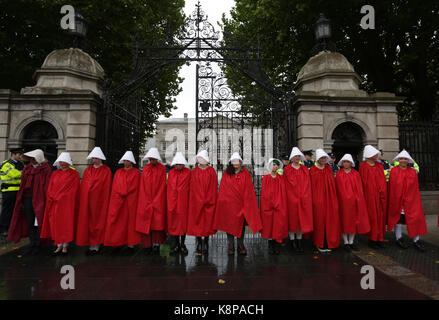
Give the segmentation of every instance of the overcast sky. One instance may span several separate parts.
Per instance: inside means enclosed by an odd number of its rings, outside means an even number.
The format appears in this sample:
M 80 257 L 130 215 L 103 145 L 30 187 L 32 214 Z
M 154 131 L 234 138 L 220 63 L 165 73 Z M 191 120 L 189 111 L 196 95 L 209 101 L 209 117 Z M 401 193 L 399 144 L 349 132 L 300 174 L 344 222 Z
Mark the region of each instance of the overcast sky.
M 180 74 L 185 80 L 181 85 L 183 90 L 176 98 L 177 102 L 176 103 L 178 109 L 174 110 L 171 117 L 183 117 L 184 113 L 188 113 L 188 117 L 193 118 L 195 117 L 195 67 L 195 63 L 193 62 L 188 66 L 184 65 L 181 69 Z M 234 6 L 235 2 L 234 0 L 200 0 L 201 6 L 208 17 L 208 21 L 213 24 L 216 31 L 221 30 L 216 22 L 220 21 L 223 13 L 230 18 L 230 9 Z M 199 0 L 186 0 L 185 8 L 184 11 L 186 15 L 190 15 L 195 9 L 195 5 Z M 159 118 L 164 120 L 164 117 Z

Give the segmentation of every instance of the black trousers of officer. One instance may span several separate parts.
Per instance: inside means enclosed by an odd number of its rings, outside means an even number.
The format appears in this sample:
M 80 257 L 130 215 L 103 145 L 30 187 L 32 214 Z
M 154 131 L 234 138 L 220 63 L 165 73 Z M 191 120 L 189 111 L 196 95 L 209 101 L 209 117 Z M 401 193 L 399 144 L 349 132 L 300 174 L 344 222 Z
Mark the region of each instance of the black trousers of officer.
M 0 231 L 1 233 L 8 232 L 13 213 L 17 195 L 19 191 L 4 191 L 6 192 L 2 192 L 2 209 L 0 219 Z
M 35 214 L 33 208 L 32 202 L 32 198 L 23 198 L 22 201 L 23 206 L 23 210 L 24 210 L 29 229 L 29 235 L 30 243 L 32 248 L 41 246 L 40 245 L 40 235 L 38 229 L 38 227 L 34 225 L 35 223 Z

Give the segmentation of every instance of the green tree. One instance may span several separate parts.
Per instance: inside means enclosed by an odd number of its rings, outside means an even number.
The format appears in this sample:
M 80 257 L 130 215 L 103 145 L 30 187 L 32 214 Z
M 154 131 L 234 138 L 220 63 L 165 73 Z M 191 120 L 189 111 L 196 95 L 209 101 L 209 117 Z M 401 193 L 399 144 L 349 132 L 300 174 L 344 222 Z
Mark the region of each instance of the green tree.
M 72 40 L 60 27 L 61 14 L 60 10 L 63 5 L 69 4 L 81 12 L 88 22 L 88 31 L 85 42 L 85 51 L 100 63 L 115 87 L 128 78 L 133 69 L 132 45 L 137 28 L 141 39 L 148 40 L 165 38 L 169 33 L 175 34 L 183 24 L 185 18 L 182 10 L 185 0 L 162 0 L 158 1 L 124 0 L 103 1 L 99 0 L 71 0 L 67 2 L 62 0 L 0 0 L 0 63 L 1 67 L 0 88 L 9 88 L 18 91 L 23 87 L 34 85 L 33 72 L 41 66 L 46 56 L 53 50 L 72 47 Z M 179 65 L 173 65 L 162 69 L 153 79 L 144 84 L 141 91 L 142 99 L 142 113 L 141 126 L 142 140 L 154 132 L 154 124 L 160 115 L 170 116 L 175 102 L 174 97 L 181 91 L 180 84 L 183 80 L 178 77 Z
M 431 119 L 439 103 L 439 27 L 439 2 L 435 0 L 424 0 L 421 5 L 415 1 L 401 0 L 380 1 L 376 0 L 361 1 L 357 0 L 336 1 L 320 0 L 237 0 L 229 19 L 223 18 L 223 30 L 226 31 L 225 44 L 242 43 L 249 48 L 259 43 L 262 50 L 263 68 L 274 86 L 285 92 L 293 93 L 293 83 L 300 69 L 310 57 L 310 51 L 316 43 L 314 36 L 314 26 L 320 12 L 324 13 L 331 21 L 333 33 L 332 40 L 336 43 L 338 51 L 345 55 L 363 79 L 362 88 L 368 92 L 388 91 L 407 98 L 399 111 L 401 119 Z M 234 92 L 239 96 L 266 95 L 259 87 L 234 68 L 226 66 L 225 71 Z M 367 3 L 375 8 L 375 29 L 364 30 L 359 26 L 362 16 L 360 8 Z M 252 109 L 258 113 L 265 109 L 261 106 L 256 106 Z

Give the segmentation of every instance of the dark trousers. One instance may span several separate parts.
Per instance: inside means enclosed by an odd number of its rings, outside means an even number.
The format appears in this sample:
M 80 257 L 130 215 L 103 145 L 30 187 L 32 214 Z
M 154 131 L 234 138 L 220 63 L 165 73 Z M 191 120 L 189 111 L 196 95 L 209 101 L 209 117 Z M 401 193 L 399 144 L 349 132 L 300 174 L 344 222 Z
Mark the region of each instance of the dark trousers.
M 29 237 L 31 245 L 31 247 L 39 247 L 40 245 L 40 235 L 37 226 L 34 226 L 35 222 L 35 214 L 33 208 L 32 202 L 32 198 L 23 198 L 22 201 L 23 206 L 23 210 L 24 210 L 29 229 Z
M 237 243 L 238 245 L 242 245 L 244 241 L 245 228 L 246 224 L 245 222 L 243 225 L 242 234 L 241 232 L 241 237 L 237 239 Z M 227 234 L 228 243 L 230 246 L 230 244 L 234 245 L 234 236 L 228 233 Z
M 10 229 L 9 228 L 13 213 L 17 195 L 19 191 L 5 191 L 7 192 L 2 192 L 2 209 L 0 219 L 0 231 L 1 233 L 6 232 Z

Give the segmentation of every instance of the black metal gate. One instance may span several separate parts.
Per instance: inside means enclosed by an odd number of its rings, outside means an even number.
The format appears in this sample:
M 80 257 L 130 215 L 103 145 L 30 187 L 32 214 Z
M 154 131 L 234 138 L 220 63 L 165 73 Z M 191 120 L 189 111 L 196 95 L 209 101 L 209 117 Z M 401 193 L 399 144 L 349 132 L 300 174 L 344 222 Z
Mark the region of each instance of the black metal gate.
M 439 121 L 409 122 L 399 122 L 399 129 L 400 149 L 405 149 L 408 151 L 418 164 L 420 168 L 419 178 L 420 190 L 439 190 L 439 167 L 437 161 L 439 157 Z
M 140 145 L 139 137 L 141 109 L 140 91 L 145 82 L 152 80 L 167 65 L 178 63 L 197 62 L 196 128 L 197 141 L 196 152 L 210 142 L 209 152 L 216 161 L 214 165 L 220 176 L 233 152 L 239 152 L 253 175 L 257 196 L 260 191 L 261 172 L 263 165 L 260 160 L 272 155 L 278 157 L 283 153 L 288 152 L 295 140 L 294 124 L 295 116 L 291 108 L 291 96 L 280 91 L 271 84 L 260 66 L 261 62 L 259 48 L 227 48 L 220 39 L 219 34 L 210 23 L 198 3 L 195 10 L 186 22 L 178 37 L 146 42 L 136 38 L 135 45 L 135 68 L 129 80 L 113 90 L 107 88 L 104 98 L 104 106 L 98 118 L 98 144 L 102 146 L 109 155 L 109 164 L 114 170 L 117 166 L 117 161 L 124 151 L 131 149 L 137 157 Z M 242 111 L 240 103 L 244 98 L 237 99 L 233 95 L 223 74 L 214 70 L 214 65 L 225 64 L 237 69 L 261 87 L 271 98 L 263 102 L 267 106 L 266 113 L 261 116 L 265 119 L 262 126 L 250 110 Z M 223 145 L 220 137 L 225 136 L 236 143 Z M 216 135 L 216 140 L 204 134 L 208 129 L 211 135 Z M 244 97 L 249 100 L 256 99 L 256 97 Z

